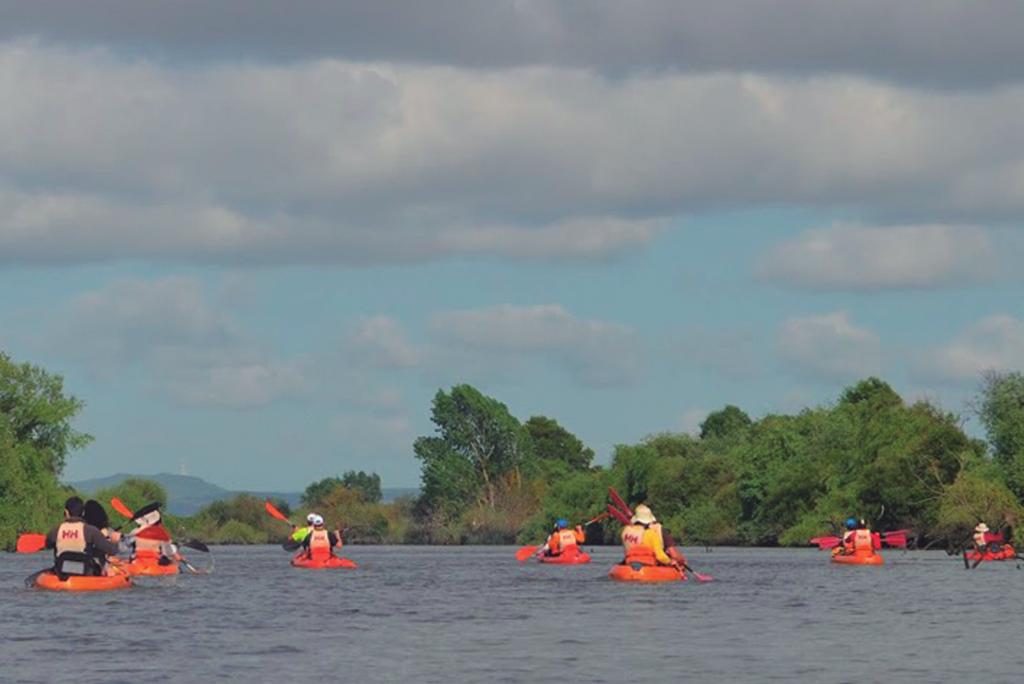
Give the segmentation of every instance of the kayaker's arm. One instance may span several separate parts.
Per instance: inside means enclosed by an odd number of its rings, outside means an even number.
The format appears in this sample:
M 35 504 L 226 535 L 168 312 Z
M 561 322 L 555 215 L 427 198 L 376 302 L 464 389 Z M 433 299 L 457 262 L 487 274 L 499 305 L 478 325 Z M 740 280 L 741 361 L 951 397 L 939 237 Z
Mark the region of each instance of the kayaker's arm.
M 85 525 L 85 538 L 86 544 L 97 550 L 107 555 L 116 555 L 119 550 L 118 544 L 105 536 L 100 530 L 90 525 Z

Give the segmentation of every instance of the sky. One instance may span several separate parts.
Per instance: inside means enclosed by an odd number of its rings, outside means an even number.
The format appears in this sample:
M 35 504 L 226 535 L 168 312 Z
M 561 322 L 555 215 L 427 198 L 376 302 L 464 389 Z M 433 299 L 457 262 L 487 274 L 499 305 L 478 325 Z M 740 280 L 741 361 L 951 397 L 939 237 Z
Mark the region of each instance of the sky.
M 353 469 L 378 472 L 386 487 L 416 486 L 420 474 L 411 443 L 433 431 L 429 407 L 436 391 L 466 382 L 505 403 L 515 416 L 549 415 L 581 438 L 607 464 L 615 447 L 663 431 L 695 431 L 708 412 L 732 403 L 756 417 L 834 402 L 845 386 L 871 374 L 883 377 L 908 400 L 928 399 L 957 414 L 978 434 L 970 409 L 982 372 L 1024 369 L 1024 312 L 1019 265 L 1024 257 L 1024 5 L 1011 1 L 749 0 L 547 0 L 359 2 L 0 0 L 0 350 L 64 376 L 67 390 L 87 403 L 75 425 L 96 440 L 68 461 L 69 481 L 118 473 L 186 472 L 230 488 L 299 490 L 314 480 Z

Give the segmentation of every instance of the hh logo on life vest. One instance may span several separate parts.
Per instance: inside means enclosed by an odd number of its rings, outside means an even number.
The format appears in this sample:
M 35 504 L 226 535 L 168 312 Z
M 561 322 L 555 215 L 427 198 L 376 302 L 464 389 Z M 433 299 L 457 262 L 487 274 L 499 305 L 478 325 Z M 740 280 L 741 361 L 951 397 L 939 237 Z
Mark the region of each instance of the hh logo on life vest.
M 79 530 L 63 530 L 61 534 L 61 539 L 79 539 Z

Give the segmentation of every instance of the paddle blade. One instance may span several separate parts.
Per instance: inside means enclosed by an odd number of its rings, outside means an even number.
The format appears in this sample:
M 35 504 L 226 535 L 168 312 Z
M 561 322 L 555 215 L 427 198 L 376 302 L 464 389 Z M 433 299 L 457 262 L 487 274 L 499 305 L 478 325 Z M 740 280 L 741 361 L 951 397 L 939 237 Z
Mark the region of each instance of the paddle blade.
M 905 533 L 886 533 L 882 538 L 885 544 L 891 547 L 898 548 L 907 548 L 908 540 Z
M 128 519 L 132 519 L 134 516 L 133 512 L 117 497 L 113 497 L 110 501 L 111 505 L 119 514 Z
M 197 550 L 205 553 L 209 553 L 210 551 L 209 547 L 204 543 L 197 540 L 191 539 L 181 543 L 180 546 Z
M 609 490 L 609 494 L 615 504 L 627 517 L 631 517 L 633 515 L 633 511 L 619 495 L 614 488 L 610 486 L 608 489 Z
M 840 545 L 842 541 L 839 537 L 831 536 L 827 536 L 823 537 L 818 537 L 810 539 L 810 543 L 818 545 L 820 550 L 826 550 L 834 548 Z
M 610 513 L 606 512 L 599 515 L 584 523 L 584 527 L 585 527 L 603 520 L 609 517 Z
M 281 512 L 267 499 L 265 502 L 265 508 L 268 513 L 273 517 L 277 519 L 290 524 L 290 520 Z
M 537 546 L 524 546 L 517 551 L 515 555 L 516 559 L 520 562 L 524 562 L 536 553 L 539 547 Z
M 624 525 L 630 525 L 630 517 L 611 504 L 608 504 L 607 506 L 609 514 L 617 520 Z
M 24 533 L 18 537 L 16 544 L 16 551 L 19 553 L 35 553 L 44 549 L 46 543 L 46 539 L 45 535 L 36 533 Z

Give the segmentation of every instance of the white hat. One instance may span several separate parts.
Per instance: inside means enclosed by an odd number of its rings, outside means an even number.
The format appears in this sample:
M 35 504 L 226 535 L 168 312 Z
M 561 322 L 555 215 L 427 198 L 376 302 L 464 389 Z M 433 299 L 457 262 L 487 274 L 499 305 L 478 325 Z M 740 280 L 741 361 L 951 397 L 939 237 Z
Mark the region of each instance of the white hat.
M 975 531 L 976 532 L 986 532 L 990 531 L 987 525 L 986 525 L 983 521 L 976 526 Z
M 307 523 L 312 524 L 313 524 L 315 519 L 317 516 L 317 514 L 312 512 L 307 515 L 306 519 Z
M 643 504 L 640 504 L 635 508 L 633 516 L 631 520 L 632 523 L 638 523 L 648 525 L 656 522 L 656 519 L 649 507 Z
M 312 523 L 315 526 L 322 526 L 324 523 L 324 519 L 323 517 L 319 515 L 315 515 L 313 518 Z

